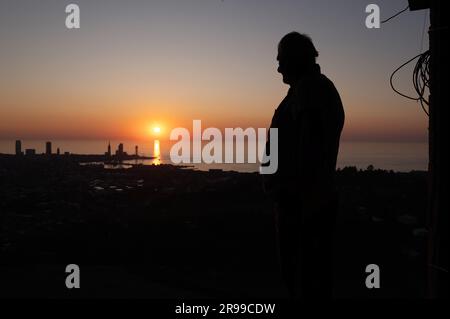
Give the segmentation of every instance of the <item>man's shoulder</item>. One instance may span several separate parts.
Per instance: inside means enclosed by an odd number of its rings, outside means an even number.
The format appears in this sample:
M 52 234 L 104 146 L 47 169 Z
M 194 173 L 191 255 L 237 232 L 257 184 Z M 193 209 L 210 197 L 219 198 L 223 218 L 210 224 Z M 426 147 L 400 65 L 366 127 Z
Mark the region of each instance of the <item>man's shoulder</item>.
M 321 73 L 310 80 L 306 85 L 305 89 L 305 93 L 309 99 L 316 102 L 315 104 L 321 104 L 320 102 L 324 103 L 325 105 L 331 103 L 335 102 L 340 101 L 340 97 L 339 93 L 332 80 L 331 80 L 325 75 Z
M 331 80 L 325 75 L 321 73 L 311 79 L 309 87 L 313 92 L 327 93 L 326 92 L 336 91 L 336 88 L 332 80 Z
M 291 101 L 301 104 L 305 107 L 312 106 L 314 102 L 322 98 L 334 89 L 334 85 L 332 81 L 328 79 L 324 74 L 318 74 L 304 79 L 299 85 L 294 88 Z
M 321 73 L 319 73 L 305 81 L 295 89 L 291 102 L 291 108 L 294 118 L 307 117 L 309 115 L 314 117 L 326 114 L 332 109 L 342 109 L 342 103 L 339 94 L 332 81 L 328 77 Z

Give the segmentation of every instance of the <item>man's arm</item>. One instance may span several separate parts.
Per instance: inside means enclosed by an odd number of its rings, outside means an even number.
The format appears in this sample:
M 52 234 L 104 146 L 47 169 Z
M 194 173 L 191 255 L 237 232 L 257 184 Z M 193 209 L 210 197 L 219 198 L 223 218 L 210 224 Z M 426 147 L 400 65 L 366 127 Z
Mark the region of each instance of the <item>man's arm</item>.
M 296 154 L 298 159 L 298 167 L 296 170 L 297 174 L 299 194 L 301 203 L 306 211 L 313 211 L 321 205 L 321 201 L 322 193 L 321 188 L 322 176 L 325 172 L 324 161 L 326 142 L 324 138 L 325 134 L 324 122 L 322 112 L 320 98 L 308 105 L 304 108 L 298 118 L 298 141 Z

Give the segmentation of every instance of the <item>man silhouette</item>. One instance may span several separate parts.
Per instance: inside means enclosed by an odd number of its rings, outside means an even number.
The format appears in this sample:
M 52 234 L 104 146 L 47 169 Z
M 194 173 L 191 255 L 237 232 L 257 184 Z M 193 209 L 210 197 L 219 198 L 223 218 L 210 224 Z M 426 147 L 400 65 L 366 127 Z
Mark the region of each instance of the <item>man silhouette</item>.
M 283 37 L 279 43 L 277 59 L 279 63 L 278 72 L 282 74 L 283 82 L 290 86 L 288 93 L 276 110 L 272 119 L 271 128 L 278 128 L 278 171 L 272 175 L 264 175 L 264 185 L 266 192 L 274 199 L 278 247 L 282 275 L 291 297 L 316 298 L 332 298 L 332 238 L 338 204 L 335 186 L 335 170 L 340 137 L 344 122 L 344 112 L 340 97 L 333 83 L 321 72 L 316 60 L 318 53 L 309 37 L 296 32 L 291 32 Z M 265 149 L 270 150 L 269 141 Z

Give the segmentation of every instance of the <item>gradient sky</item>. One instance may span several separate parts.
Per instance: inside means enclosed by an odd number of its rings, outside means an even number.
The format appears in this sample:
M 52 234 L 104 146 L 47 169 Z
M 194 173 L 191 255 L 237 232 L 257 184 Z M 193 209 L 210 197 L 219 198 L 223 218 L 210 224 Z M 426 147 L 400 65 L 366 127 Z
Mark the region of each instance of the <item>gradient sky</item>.
M 426 141 L 428 121 L 419 104 L 396 95 L 389 87 L 389 76 L 396 67 L 428 47 L 428 10 L 404 13 L 378 29 L 365 29 L 365 8 L 369 1 L 210 0 L 157 1 L 149 0 L 80 0 L 74 1 L 0 0 L 0 138 L 63 138 L 142 139 L 147 138 L 149 126 L 158 124 L 168 132 L 173 126 L 191 127 L 193 119 L 201 119 L 204 127 L 267 127 L 276 108 L 288 89 L 277 72 L 276 51 L 277 43 L 284 34 L 294 30 L 311 35 L 320 55 L 318 61 L 324 74 L 333 80 L 341 95 L 346 113 L 346 123 L 342 139 L 348 141 Z M 79 4 L 81 12 L 81 30 L 68 30 L 65 26 L 65 6 L 71 2 Z M 380 6 L 382 19 L 388 17 L 407 6 L 407 0 L 375 1 Z M 398 73 L 396 84 L 400 90 L 412 95 L 412 68 L 406 68 Z

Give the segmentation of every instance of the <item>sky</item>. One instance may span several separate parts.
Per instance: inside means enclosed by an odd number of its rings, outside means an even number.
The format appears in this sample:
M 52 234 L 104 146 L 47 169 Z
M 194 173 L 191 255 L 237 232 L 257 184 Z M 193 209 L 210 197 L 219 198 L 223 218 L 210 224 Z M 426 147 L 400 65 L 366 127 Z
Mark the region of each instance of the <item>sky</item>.
M 367 1 L 271 0 L 186 0 L 179 1 L 126 0 L 73 0 L 81 9 L 80 29 L 67 30 L 65 7 L 72 2 L 59 0 L 0 0 L 0 139 L 147 139 L 152 126 L 160 126 L 165 136 L 174 127 L 191 128 L 193 119 L 202 120 L 202 127 L 268 127 L 274 111 L 288 90 L 277 70 L 276 51 L 278 42 L 287 32 L 296 31 L 310 35 L 319 53 L 318 63 L 340 92 L 346 114 L 346 121 L 342 139 L 346 141 L 423 142 L 427 140 L 428 119 L 418 104 L 395 94 L 389 86 L 389 76 L 399 65 L 428 48 L 428 10 L 405 12 L 377 29 L 366 29 L 365 24 Z M 407 7 L 407 0 L 375 1 L 380 6 L 382 20 Z M 399 72 L 395 81 L 397 88 L 412 96 L 412 65 Z

